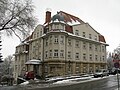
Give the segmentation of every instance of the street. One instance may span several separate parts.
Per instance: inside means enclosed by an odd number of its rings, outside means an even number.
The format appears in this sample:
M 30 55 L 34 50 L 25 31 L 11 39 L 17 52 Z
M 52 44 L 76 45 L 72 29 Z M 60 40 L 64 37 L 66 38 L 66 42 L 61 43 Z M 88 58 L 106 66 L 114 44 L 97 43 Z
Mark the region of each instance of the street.
M 33 85 L 19 86 L 12 86 L 6 87 L 8 86 L 0 87 L 0 90 L 117 90 L 117 77 L 115 76 L 108 76 L 110 77 L 97 78 L 93 78 L 90 80 L 88 80 L 80 82 L 80 81 L 73 84 L 74 83 L 70 84 L 65 84 L 67 83 L 63 84 L 65 83 L 61 84 L 57 84 L 43 85 L 45 86 L 41 85 L 37 84 L 38 85 Z

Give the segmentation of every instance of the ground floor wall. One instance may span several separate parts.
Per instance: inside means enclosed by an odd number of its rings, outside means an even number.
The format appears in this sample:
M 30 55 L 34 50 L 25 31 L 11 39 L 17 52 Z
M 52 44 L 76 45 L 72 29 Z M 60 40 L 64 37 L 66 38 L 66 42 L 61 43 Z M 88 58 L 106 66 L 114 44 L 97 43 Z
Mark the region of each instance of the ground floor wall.
M 43 64 L 40 64 L 40 65 L 36 67 L 36 66 L 28 65 L 27 67 L 30 69 L 27 71 L 32 70 L 35 72 L 37 72 L 35 73 L 41 76 L 44 72 L 45 77 L 46 76 L 54 76 L 69 75 L 76 75 L 87 74 L 91 74 L 95 72 L 97 70 L 102 69 L 106 69 L 107 67 L 107 63 L 100 63 L 96 62 L 98 63 L 92 62 L 93 63 L 89 62 L 79 62 L 65 61 L 66 62 L 62 61 L 61 62 L 59 61 L 47 61 L 49 62 L 45 62 L 43 66 Z M 35 70 L 35 66 L 36 68 Z
M 69 61 L 65 63 L 49 63 L 51 62 L 47 63 L 46 62 L 47 68 L 46 69 L 48 70 L 45 70 L 47 75 L 53 75 L 57 76 L 62 75 L 70 75 L 73 74 L 71 75 L 78 74 L 91 74 L 95 72 L 97 70 L 102 69 L 106 69 L 107 66 L 106 65 L 108 64 L 104 63 L 96 63 L 82 62 L 69 62 Z

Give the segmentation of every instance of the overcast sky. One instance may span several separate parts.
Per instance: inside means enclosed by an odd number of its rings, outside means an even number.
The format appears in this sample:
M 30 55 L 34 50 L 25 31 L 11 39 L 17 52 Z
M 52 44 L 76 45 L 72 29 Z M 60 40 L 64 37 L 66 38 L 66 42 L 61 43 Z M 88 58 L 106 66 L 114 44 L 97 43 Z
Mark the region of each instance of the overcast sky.
M 84 22 L 88 22 L 93 28 L 104 36 L 106 40 L 107 44 L 109 44 L 108 48 L 107 46 L 107 51 L 112 52 L 120 43 L 119 32 L 120 34 L 120 0 L 33 0 L 33 4 L 35 5 L 35 16 L 38 20 L 38 24 L 43 24 L 45 20 L 45 13 L 47 8 L 50 8 L 53 15 L 57 13 L 57 11 L 63 11 L 78 17 L 84 21 Z M 3 42 L 1 43 L 3 44 L 2 48 L 3 58 L 4 58 L 9 55 L 15 53 L 15 46 L 19 44 L 19 39 L 13 38 L 15 37 L 5 37 L 7 38 L 2 38 Z

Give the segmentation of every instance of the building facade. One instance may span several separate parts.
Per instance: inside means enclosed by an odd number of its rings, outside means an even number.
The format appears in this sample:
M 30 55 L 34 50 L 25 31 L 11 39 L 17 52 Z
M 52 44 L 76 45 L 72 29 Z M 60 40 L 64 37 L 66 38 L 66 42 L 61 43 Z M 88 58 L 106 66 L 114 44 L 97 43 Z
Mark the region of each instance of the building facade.
M 42 25 L 38 25 L 30 36 L 24 40 L 21 44 L 16 47 L 15 58 L 15 62 L 14 77 L 17 77 L 23 73 L 21 72 L 28 71 L 33 71 L 37 74 L 41 76 L 42 75 L 46 76 L 53 75 L 51 76 L 67 75 L 71 74 L 71 75 L 75 74 L 92 73 L 99 69 L 105 68 L 107 67 L 106 52 L 106 46 L 109 46 L 106 43 L 104 36 L 99 33 L 94 29 L 87 23 L 86 23 L 79 18 L 65 12 L 61 11 L 51 17 L 51 13 L 50 11 L 46 11 L 46 16 L 45 23 Z M 36 60 L 40 62 L 39 63 L 34 62 L 31 61 L 36 61 Z

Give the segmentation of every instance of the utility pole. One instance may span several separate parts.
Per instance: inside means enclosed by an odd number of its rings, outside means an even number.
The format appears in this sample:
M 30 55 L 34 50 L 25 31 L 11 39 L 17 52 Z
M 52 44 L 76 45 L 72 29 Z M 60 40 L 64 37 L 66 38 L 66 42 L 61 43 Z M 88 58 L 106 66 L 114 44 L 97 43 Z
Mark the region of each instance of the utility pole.
M 120 90 L 119 87 L 119 73 L 118 69 L 120 68 L 120 64 L 119 61 L 120 63 L 119 56 L 118 54 L 115 54 L 113 62 L 114 62 L 114 66 L 117 70 L 117 78 L 118 86 L 118 90 Z
M 118 67 L 117 69 L 117 78 L 118 86 L 118 90 L 119 90 L 119 78 L 118 71 Z

